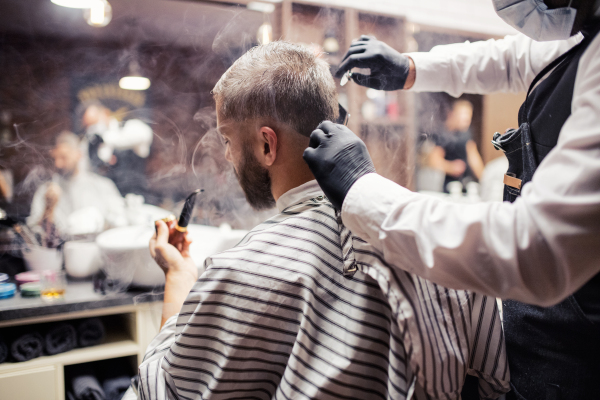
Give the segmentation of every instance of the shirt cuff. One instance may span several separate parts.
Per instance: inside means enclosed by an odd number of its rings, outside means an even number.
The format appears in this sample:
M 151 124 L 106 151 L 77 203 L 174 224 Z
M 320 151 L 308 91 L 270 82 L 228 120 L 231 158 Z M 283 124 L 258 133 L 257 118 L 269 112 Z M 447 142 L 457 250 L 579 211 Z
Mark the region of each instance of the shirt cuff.
M 375 173 L 370 173 L 358 179 L 350 189 L 346 197 L 342 206 L 342 219 L 345 226 L 355 235 L 367 241 L 379 249 L 375 242 L 379 240 L 379 236 L 380 228 L 383 224 L 393 205 L 404 198 L 410 197 L 415 194 L 407 189 Z
M 415 65 L 416 72 L 415 81 L 412 87 L 407 90 L 415 92 L 437 92 L 441 91 L 442 84 L 446 78 L 444 77 L 442 73 L 445 69 L 442 65 L 444 59 L 437 55 L 426 52 L 405 53 L 404 55 L 412 59 Z

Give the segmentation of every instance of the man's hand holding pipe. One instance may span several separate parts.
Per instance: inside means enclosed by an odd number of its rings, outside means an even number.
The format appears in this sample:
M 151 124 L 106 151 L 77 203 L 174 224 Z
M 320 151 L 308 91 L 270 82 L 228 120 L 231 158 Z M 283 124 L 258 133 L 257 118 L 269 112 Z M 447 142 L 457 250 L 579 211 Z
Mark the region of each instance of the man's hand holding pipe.
M 164 221 L 160 220 L 155 222 L 156 226 L 156 232 L 150 241 L 149 246 L 151 255 L 164 272 L 166 280 L 165 285 L 164 302 L 161 323 L 161 328 L 168 319 L 179 312 L 189 292 L 198 279 L 198 270 L 191 257 L 189 251 L 189 247 L 192 241 L 186 236 L 181 252 L 172 245 L 168 243 L 169 233 L 169 229 Z
M 379 90 L 391 91 L 401 89 L 408 89 L 412 87 L 415 81 L 416 75 L 415 65 L 411 58 L 404 55 L 398 52 L 385 43 L 373 37 L 362 35 L 359 39 L 354 41 L 340 64 L 336 73 L 336 78 L 341 78 L 345 73 L 353 68 L 369 68 L 371 73 L 367 75 L 353 72 L 351 78 L 360 85 Z
M 365 143 L 346 127 L 326 120 L 320 124 L 310 137 L 309 147 L 304 152 L 303 157 L 327 197 L 332 203 L 336 209 L 341 210 L 345 197 L 352 186 L 358 179 L 367 174 L 376 172 Z

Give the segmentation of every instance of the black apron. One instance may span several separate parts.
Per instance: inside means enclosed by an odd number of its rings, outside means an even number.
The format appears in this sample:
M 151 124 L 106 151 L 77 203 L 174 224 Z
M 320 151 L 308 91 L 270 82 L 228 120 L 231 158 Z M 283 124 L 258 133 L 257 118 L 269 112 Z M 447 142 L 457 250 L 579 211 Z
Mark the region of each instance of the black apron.
M 547 308 L 529 305 L 510 300 L 503 302 L 503 314 L 507 353 L 510 367 L 512 392 L 507 395 L 507 399 L 532 400 L 573 400 L 600 399 L 600 273 L 573 295 L 557 305 Z M 505 152 L 510 163 L 505 179 L 504 201 L 514 202 L 520 194 L 521 186 L 530 181 L 538 165 L 557 143 L 560 130 L 570 115 L 575 79 L 580 58 L 600 29 L 600 23 L 596 21 L 585 29 L 583 41 L 553 62 L 538 75 L 530 87 L 527 97 L 519 112 L 519 129 L 507 131 L 504 135 L 494 134 L 493 145 Z M 537 85 L 546 74 L 546 79 Z

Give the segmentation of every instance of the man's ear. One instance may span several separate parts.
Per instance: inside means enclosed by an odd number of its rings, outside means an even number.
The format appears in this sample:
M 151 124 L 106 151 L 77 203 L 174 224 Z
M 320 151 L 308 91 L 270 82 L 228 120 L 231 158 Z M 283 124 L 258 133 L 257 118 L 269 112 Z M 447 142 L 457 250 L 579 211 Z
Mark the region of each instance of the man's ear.
M 277 152 L 278 138 L 277 133 L 271 128 L 267 126 L 262 126 L 259 130 L 262 142 L 263 147 L 260 155 L 264 163 L 267 167 L 272 166 L 275 162 L 277 156 Z

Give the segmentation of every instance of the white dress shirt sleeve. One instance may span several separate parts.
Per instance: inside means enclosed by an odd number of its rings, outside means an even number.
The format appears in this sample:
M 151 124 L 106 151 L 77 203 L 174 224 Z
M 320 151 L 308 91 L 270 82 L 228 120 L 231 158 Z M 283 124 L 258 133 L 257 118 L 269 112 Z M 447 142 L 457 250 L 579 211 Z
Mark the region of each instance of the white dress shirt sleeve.
M 407 53 L 414 61 L 416 69 L 416 79 L 411 91 L 422 92 L 445 92 L 456 97 L 464 93 L 521 92 L 526 91 L 536 75 L 549 63 L 579 42 L 583 37 L 579 34 L 565 41 L 536 42 L 524 35 L 520 34 L 497 40 L 492 39 L 485 41 L 470 43 L 468 42 L 434 47 L 430 52 Z
M 600 152 L 600 35 L 591 44 L 581 59 L 575 83 L 571 115 L 561 130 L 558 143 L 540 165 L 531 182 L 524 186 L 521 197 L 514 203 L 453 204 L 405 189 L 375 174 L 366 175 L 357 181 L 348 193 L 342 208 L 342 220 L 347 227 L 381 251 L 388 262 L 396 267 L 416 274 L 443 286 L 476 291 L 483 294 L 546 306 L 557 303 L 575 291 L 600 271 Z M 518 78 L 516 83 L 490 83 L 487 88 L 521 87 L 528 79 Z M 448 84 L 446 88 L 455 87 L 457 93 L 466 87 L 476 88 L 475 84 Z M 463 82 L 471 82 L 473 78 L 465 78 Z

